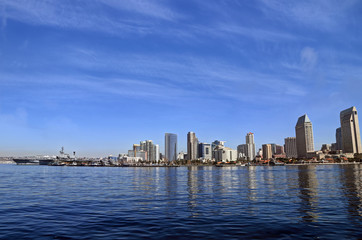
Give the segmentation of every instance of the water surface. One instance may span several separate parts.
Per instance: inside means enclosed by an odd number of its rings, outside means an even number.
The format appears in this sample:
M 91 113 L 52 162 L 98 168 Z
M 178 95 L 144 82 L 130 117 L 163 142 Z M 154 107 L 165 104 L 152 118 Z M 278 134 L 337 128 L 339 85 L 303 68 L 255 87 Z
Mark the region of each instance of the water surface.
M 222 168 L 210 167 L 150 168 L 72 167 L 0 165 L 0 239 L 138 239 L 142 238 L 167 239 L 227 239 L 264 238 L 287 239 L 293 238 L 348 239 L 362 238 L 362 165 L 339 165 L 256 167 L 226 167 Z

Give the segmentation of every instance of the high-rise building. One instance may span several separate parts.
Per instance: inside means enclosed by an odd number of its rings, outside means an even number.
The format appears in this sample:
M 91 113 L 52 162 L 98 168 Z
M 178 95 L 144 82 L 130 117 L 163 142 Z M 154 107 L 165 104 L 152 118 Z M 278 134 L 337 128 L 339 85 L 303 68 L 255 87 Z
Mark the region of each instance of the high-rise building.
M 315 151 L 314 150 L 314 146 L 313 131 L 312 124 L 310 120 L 306 114 L 299 118 L 295 128 L 296 133 L 296 137 L 297 153 L 298 158 L 305 158 L 307 157 L 307 153 Z
M 247 154 L 247 145 L 245 144 L 240 144 L 242 145 L 238 145 L 237 148 L 237 153 L 238 159 L 245 159 Z
M 341 127 L 340 127 L 336 129 L 336 149 L 334 150 L 341 150 L 343 149 L 342 142 L 342 134 Z
M 246 139 L 246 143 L 247 147 L 246 152 L 247 152 L 246 154 L 247 160 L 254 160 L 255 156 L 255 151 L 254 134 L 250 132 L 248 134 L 247 132 Z
M 212 153 L 211 144 L 207 143 L 200 143 L 199 146 L 199 157 L 203 160 L 211 160 L 212 158 Z
M 155 162 L 156 160 L 155 145 L 154 145 L 152 140 L 148 140 L 144 141 L 141 141 L 139 146 L 140 150 L 147 152 L 147 159 L 144 160 L 150 162 Z M 134 148 L 138 148 L 138 146 L 136 145 L 134 145 Z M 137 154 L 135 150 L 135 155 Z
M 273 155 L 276 154 L 276 148 L 277 144 L 273 143 L 270 144 L 272 149 L 272 153 Z
M 172 133 L 165 133 L 165 161 L 169 162 L 177 160 L 177 135 Z
M 273 153 L 272 152 L 272 145 L 270 144 L 263 144 L 262 147 L 263 155 L 263 159 L 267 160 L 272 158 Z
M 272 154 L 279 155 L 284 154 L 284 147 L 280 145 L 276 145 L 275 150 L 276 151 Z
M 285 141 L 285 149 L 286 157 L 289 158 L 296 158 L 298 157 L 297 152 L 296 138 L 294 137 L 289 137 L 284 139 Z
M 223 141 L 215 140 L 215 141 L 211 143 L 212 157 L 212 159 L 216 159 L 215 153 L 216 153 L 215 151 L 218 146 L 225 146 L 225 141 Z
M 154 144 L 155 159 L 156 162 L 159 162 L 160 160 L 160 149 L 158 144 L 156 144 L 155 146 Z
M 188 160 L 194 160 L 198 158 L 198 140 L 194 132 L 189 132 L 187 135 L 187 150 Z
M 341 128 L 342 140 L 342 148 L 344 153 L 362 153 L 361 141 L 359 125 L 357 111 L 356 107 L 352 107 L 341 112 L 340 115 Z

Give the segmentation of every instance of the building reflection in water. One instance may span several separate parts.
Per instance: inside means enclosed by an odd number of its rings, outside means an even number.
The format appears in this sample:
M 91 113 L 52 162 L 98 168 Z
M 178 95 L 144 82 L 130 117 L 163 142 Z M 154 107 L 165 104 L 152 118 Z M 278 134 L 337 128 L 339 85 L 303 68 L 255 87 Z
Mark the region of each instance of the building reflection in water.
M 353 165 L 339 165 L 341 169 L 340 174 L 341 172 L 341 181 L 343 185 L 343 193 L 347 200 L 347 209 L 350 220 L 353 224 L 358 224 L 356 225 L 361 226 L 362 218 L 362 201 L 361 197 L 362 191 L 362 169 L 360 164 L 355 164 Z
M 252 201 L 256 201 L 257 199 L 257 184 L 256 171 L 256 167 L 254 166 L 250 166 L 248 169 L 248 177 L 247 181 L 248 189 L 248 200 Z
M 178 201 L 177 197 L 178 187 L 178 181 L 177 174 L 178 176 L 177 168 L 171 167 L 169 168 L 165 167 L 167 168 L 163 168 L 165 172 L 165 180 L 164 184 L 165 188 L 165 192 L 166 198 L 165 197 L 166 203 L 166 212 L 168 216 L 172 216 L 172 217 L 178 212 L 177 207 Z
M 318 205 L 318 182 L 316 174 L 316 165 L 302 165 L 298 167 L 298 176 L 299 188 L 300 192 L 299 197 L 301 201 L 299 211 L 302 216 L 302 221 L 307 222 L 315 222 L 318 217 L 317 209 Z
M 202 169 L 199 170 L 197 166 L 191 166 L 187 167 L 187 184 L 188 200 L 187 205 L 188 203 L 189 212 L 191 213 L 191 217 L 195 217 L 199 215 L 198 214 L 196 210 L 196 208 L 198 204 L 198 194 L 202 186 L 200 188 L 199 185 L 203 183 L 202 176 L 200 180 L 199 177 L 199 172 L 202 172 Z

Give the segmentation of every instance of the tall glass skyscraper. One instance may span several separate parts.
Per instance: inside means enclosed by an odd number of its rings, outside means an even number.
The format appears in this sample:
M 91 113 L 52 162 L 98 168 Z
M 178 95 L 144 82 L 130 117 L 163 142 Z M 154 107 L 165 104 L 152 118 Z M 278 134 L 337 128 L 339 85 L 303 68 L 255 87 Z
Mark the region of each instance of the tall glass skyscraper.
M 168 162 L 174 161 L 177 160 L 177 135 L 172 133 L 165 133 L 165 161 Z

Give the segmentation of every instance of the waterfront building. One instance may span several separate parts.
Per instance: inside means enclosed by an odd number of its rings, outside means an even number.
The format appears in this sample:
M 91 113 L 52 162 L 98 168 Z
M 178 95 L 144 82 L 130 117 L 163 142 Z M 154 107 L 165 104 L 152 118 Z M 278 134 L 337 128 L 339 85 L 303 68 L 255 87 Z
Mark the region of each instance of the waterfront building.
M 177 160 L 177 135 L 172 133 L 165 133 L 165 161 L 168 162 L 174 161 Z
M 143 161 L 147 161 L 147 152 L 142 150 L 136 151 L 136 152 L 133 150 L 128 150 L 128 157 L 132 157 L 134 158 L 141 159 Z
M 312 124 L 310 120 L 306 114 L 298 118 L 298 120 L 295 128 L 296 134 L 296 138 L 297 154 L 298 158 L 307 158 L 307 153 L 310 152 L 314 152 L 314 146 L 313 131 Z
M 141 150 L 141 146 L 138 144 L 133 144 L 134 157 L 136 157 L 137 154 L 136 153 Z
M 296 158 L 298 157 L 297 152 L 296 138 L 294 137 L 288 137 L 284 139 L 285 143 L 285 149 L 286 157 L 289 158 Z
M 203 160 L 210 160 L 212 159 L 212 155 L 211 144 L 207 143 L 200 143 L 199 146 L 199 157 Z
M 212 155 L 212 159 L 215 159 L 215 151 L 216 147 L 221 146 L 225 146 L 225 142 L 227 141 L 223 141 L 215 140 L 215 141 L 211 143 Z
M 329 144 L 322 144 L 321 150 L 323 153 L 327 153 L 331 151 L 331 145 Z
M 128 150 L 128 155 L 127 153 L 128 157 L 135 157 L 135 153 L 134 150 Z
M 178 154 L 177 160 L 183 160 L 186 158 L 184 157 L 188 155 L 182 151 L 179 153 Z
M 337 143 L 332 143 L 331 146 L 331 151 L 337 151 Z
M 254 134 L 250 132 L 246 134 L 246 152 L 247 160 L 252 161 L 250 160 L 254 160 L 255 156 L 255 149 Z
M 212 150 L 215 150 L 216 147 L 220 145 L 223 146 L 225 146 L 225 142 L 227 141 L 223 141 L 215 140 L 215 141 L 211 143 Z
M 336 149 L 334 150 L 343 150 L 342 141 L 342 132 L 341 127 L 340 127 L 336 129 Z
M 272 158 L 273 155 L 272 150 L 272 145 L 270 144 L 263 144 L 262 147 L 263 155 L 263 159 L 267 160 Z
M 157 163 L 160 162 L 160 149 L 158 144 L 156 144 L 155 146 L 154 144 L 155 159 L 155 160 Z
M 362 153 L 361 139 L 360 134 L 359 123 L 358 118 L 357 111 L 356 107 L 352 107 L 341 112 L 340 115 L 341 128 L 342 142 L 342 148 L 344 153 Z
M 262 148 L 260 148 L 257 153 L 257 156 L 255 157 L 261 157 L 262 159 L 263 153 Z
M 198 158 L 198 140 L 194 132 L 189 132 L 187 135 L 187 150 L 188 160 L 194 160 Z
M 275 148 L 275 153 L 274 151 L 273 155 L 280 155 L 284 154 L 284 147 L 280 145 L 276 145 Z
M 237 159 L 237 150 L 234 150 L 230 148 L 220 145 L 218 145 L 215 149 L 214 151 L 215 159 L 216 162 L 227 162 L 236 161 Z
M 247 150 L 247 146 L 246 144 L 242 144 L 237 146 L 237 151 L 238 159 L 244 159 L 246 158 Z
M 272 151 L 273 156 L 276 152 L 276 144 L 274 143 L 270 143 Z

